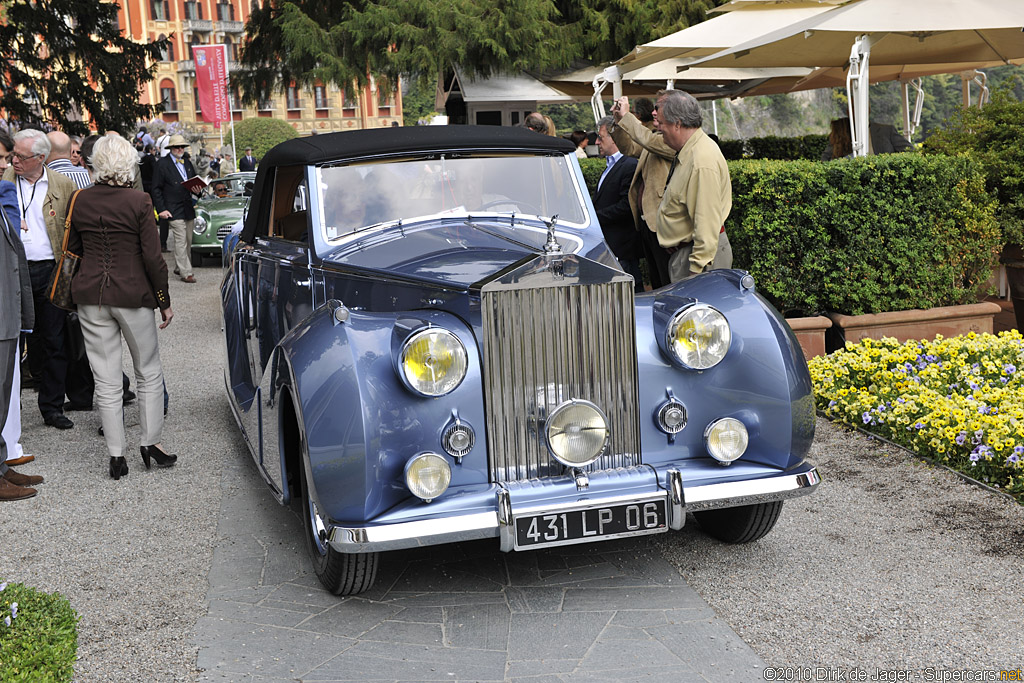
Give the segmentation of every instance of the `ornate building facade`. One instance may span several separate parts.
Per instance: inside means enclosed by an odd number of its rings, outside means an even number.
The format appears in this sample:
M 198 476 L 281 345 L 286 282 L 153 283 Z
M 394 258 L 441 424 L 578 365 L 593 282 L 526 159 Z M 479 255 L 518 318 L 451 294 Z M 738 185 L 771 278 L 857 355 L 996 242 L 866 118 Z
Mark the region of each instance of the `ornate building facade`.
M 119 12 L 120 23 L 130 38 L 141 41 L 171 37 L 171 43 L 158 64 L 154 79 L 144 89 L 141 95 L 142 102 L 152 104 L 164 102 L 165 108 L 162 118 L 168 122 L 181 122 L 212 138 L 221 132 L 212 125 L 202 120 L 195 80 L 195 71 L 191 46 L 222 43 L 228 46 L 229 72 L 233 67 L 245 38 L 244 26 L 252 10 L 260 5 L 260 0 L 122 0 Z M 357 129 L 390 126 L 394 122 L 402 123 L 400 86 L 371 78 L 369 84 L 350 98 L 339 87 L 319 84 L 308 91 L 292 84 L 282 92 L 254 107 L 243 107 L 237 92 L 229 93 L 234 121 L 258 117 L 280 118 L 291 124 L 300 135 Z

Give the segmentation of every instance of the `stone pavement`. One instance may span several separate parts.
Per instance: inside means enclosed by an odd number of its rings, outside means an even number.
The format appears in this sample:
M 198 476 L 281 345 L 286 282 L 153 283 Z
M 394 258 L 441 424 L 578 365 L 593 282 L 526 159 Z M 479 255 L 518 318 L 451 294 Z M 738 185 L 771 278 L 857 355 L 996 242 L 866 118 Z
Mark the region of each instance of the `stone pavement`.
M 384 556 L 374 589 L 357 597 L 337 598 L 321 588 L 307 560 L 301 520 L 293 510 L 277 505 L 239 443 L 238 458 L 223 471 L 221 512 L 209 583 L 209 611 L 196 625 L 200 681 L 271 683 L 302 681 L 519 681 L 537 683 L 658 681 L 685 683 L 761 681 L 764 663 L 706 604 L 659 553 L 649 537 L 520 553 L 500 553 L 496 540 L 395 552 Z

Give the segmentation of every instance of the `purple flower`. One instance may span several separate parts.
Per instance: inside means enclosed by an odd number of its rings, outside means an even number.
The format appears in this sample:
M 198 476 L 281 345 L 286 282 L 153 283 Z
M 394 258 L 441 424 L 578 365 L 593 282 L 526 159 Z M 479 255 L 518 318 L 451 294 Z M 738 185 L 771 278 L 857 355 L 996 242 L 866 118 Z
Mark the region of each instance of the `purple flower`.
M 11 619 L 17 618 L 18 612 L 18 602 L 12 602 L 10 607 Z
M 871 422 L 871 417 L 869 413 L 870 412 L 864 412 L 862 415 L 862 419 L 865 424 L 867 424 Z
M 1004 366 L 1003 371 L 1008 374 L 1012 374 L 1016 372 L 1016 367 L 1012 364 L 1008 364 Z
M 969 457 L 971 462 L 977 462 L 980 458 L 981 456 L 976 452 L 972 452 Z
M 837 402 L 834 400 L 830 400 L 828 407 L 831 408 L 835 406 Z
M 905 403 L 905 399 L 904 399 L 901 397 L 897 399 L 897 403 L 901 404 Z
M 1020 456 L 1016 453 L 1014 453 L 1009 456 L 1006 461 L 1008 465 L 1009 464 L 1012 463 L 1016 463 L 1020 460 Z
M 1013 451 L 1014 453 L 1019 455 L 1023 453 L 1024 453 L 1024 446 L 1020 445 L 1018 445 L 1014 447 Z M 0 587 L 0 590 L 2 590 L 2 587 Z
M 1009 378 L 1005 377 L 1001 377 L 998 379 L 1002 382 L 1001 383 L 1005 384 L 1009 382 Z
M 959 445 L 963 445 L 966 439 L 966 432 L 962 431 L 958 433 L 956 439 L 955 437 L 955 442 Z
M 920 422 L 916 422 L 918 423 L 915 423 L 914 428 L 919 430 L 924 428 L 926 426 L 922 423 Z

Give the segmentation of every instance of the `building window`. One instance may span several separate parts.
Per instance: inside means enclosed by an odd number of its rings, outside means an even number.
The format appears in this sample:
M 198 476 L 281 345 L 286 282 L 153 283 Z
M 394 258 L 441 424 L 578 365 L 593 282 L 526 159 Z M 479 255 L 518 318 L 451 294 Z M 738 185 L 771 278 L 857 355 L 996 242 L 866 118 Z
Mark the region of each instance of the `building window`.
M 162 103 L 166 111 L 178 111 L 178 103 L 176 99 L 176 94 L 174 86 L 167 81 L 165 81 L 160 88 L 161 103 Z
M 185 13 L 185 18 L 191 20 L 199 20 L 203 19 L 202 12 L 202 6 L 200 3 L 192 1 L 187 1 L 184 3 Z
M 217 19 L 221 21 L 233 21 L 235 17 L 234 8 L 230 3 L 222 2 L 217 2 Z
M 193 88 L 192 91 L 194 103 L 194 110 L 197 117 L 201 112 L 201 105 L 199 95 L 198 88 Z
M 287 109 L 291 110 L 302 109 L 302 103 L 299 94 L 299 88 L 294 85 L 288 87 L 286 91 Z
M 169 0 L 151 0 L 150 5 L 152 19 L 158 21 L 166 21 L 170 20 L 170 8 Z
M 315 109 L 328 109 L 329 105 L 325 86 L 321 85 L 315 85 L 314 89 Z
M 237 87 L 233 87 L 229 92 L 229 97 L 230 109 L 233 111 L 238 111 L 242 110 L 240 93 Z
M 354 94 L 350 95 L 347 91 L 342 94 L 343 101 L 342 116 L 351 118 L 358 116 L 359 103 L 358 99 Z
M 252 0 L 251 5 L 251 12 L 257 12 L 260 8 L 259 0 Z
M 161 51 L 161 61 L 168 62 L 172 62 L 175 60 L 174 55 L 174 45 L 173 40 L 167 41 L 167 43 L 165 48 Z M 157 39 L 159 41 L 163 41 L 167 37 L 163 34 L 160 34 Z
M 390 116 L 392 112 L 394 99 L 393 91 L 386 80 L 381 79 L 376 82 L 377 88 L 377 116 Z
M 229 36 L 225 36 L 224 41 L 227 51 L 227 56 L 230 61 L 237 61 L 238 57 L 238 44 L 232 40 Z

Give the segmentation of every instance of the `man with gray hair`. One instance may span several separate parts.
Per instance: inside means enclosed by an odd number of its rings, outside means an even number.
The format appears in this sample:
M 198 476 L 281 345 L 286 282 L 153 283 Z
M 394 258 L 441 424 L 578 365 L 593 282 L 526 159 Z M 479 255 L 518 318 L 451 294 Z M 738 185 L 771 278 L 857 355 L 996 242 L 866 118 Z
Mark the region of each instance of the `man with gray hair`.
M 670 252 L 669 274 L 673 283 L 713 269 L 727 269 L 732 267 L 732 252 L 723 226 L 732 208 L 731 183 L 727 164 L 717 144 L 701 130 L 702 116 L 699 105 L 693 97 L 681 91 L 669 91 L 658 101 L 658 120 L 665 144 L 677 152 L 657 214 L 656 230 L 660 244 Z
M 75 183 L 63 175 L 46 167 L 44 162 L 51 152 L 51 143 L 42 131 L 27 128 L 14 135 L 13 164 L 4 172 L 3 179 L 15 182 L 20 222 L 20 234 L 27 260 L 34 302 L 35 324 L 29 347 L 31 367 L 40 369 L 38 404 L 45 423 L 59 429 L 70 429 L 74 425 L 63 413 L 68 362 L 65 344 L 66 312 L 50 303 L 47 295 L 50 277 L 62 248 L 65 217 L 71 196 L 77 189 Z

